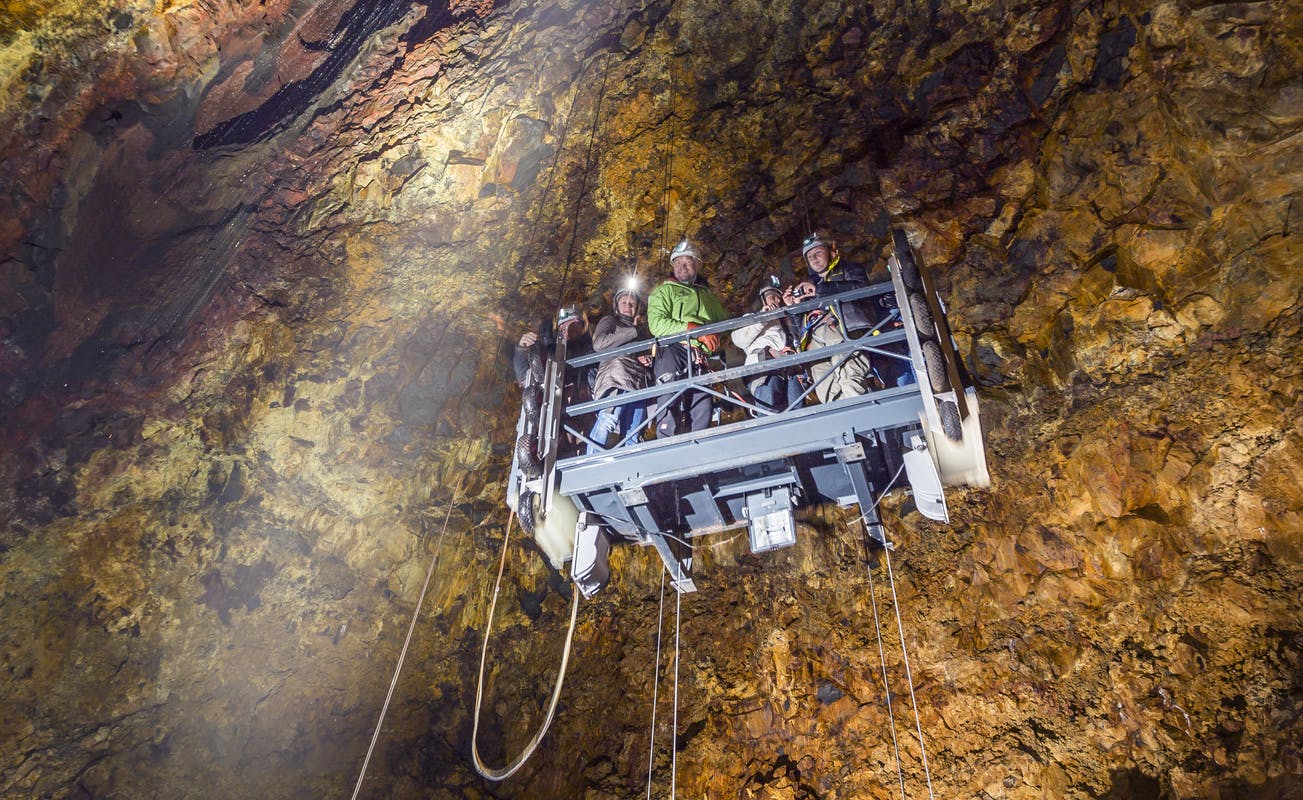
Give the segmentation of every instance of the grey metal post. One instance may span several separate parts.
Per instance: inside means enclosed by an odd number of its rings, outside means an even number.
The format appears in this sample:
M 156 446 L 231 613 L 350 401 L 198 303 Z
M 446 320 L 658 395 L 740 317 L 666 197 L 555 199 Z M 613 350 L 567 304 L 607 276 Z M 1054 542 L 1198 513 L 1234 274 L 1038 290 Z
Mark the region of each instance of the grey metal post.
M 696 588 L 691 576 L 692 561 L 691 546 L 687 546 L 688 554 L 681 558 L 675 551 L 683 546 L 676 547 L 677 542 L 672 542 L 659 530 L 659 526 L 651 512 L 645 492 L 640 488 L 631 488 L 620 492 L 620 497 L 642 533 L 648 538 L 660 555 L 670 576 L 672 586 L 681 593 L 695 592 Z
M 856 443 L 837 449 L 837 457 L 844 467 L 853 487 L 868 534 L 882 547 L 887 547 L 885 532 L 876 508 L 876 500 L 866 467 L 864 450 L 862 444 Z

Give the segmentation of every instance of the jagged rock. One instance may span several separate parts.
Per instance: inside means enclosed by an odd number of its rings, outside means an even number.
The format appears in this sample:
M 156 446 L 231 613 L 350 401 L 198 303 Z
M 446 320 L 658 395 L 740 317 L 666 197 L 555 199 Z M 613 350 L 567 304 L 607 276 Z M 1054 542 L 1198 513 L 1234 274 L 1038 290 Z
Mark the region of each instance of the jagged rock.
M 0 6 L 0 654 L 0 794 L 7 796 L 346 797 L 355 783 L 432 556 L 439 560 L 361 795 L 375 797 L 644 797 L 650 752 L 658 794 L 666 794 L 672 749 L 683 796 L 833 799 L 924 794 L 920 729 L 938 797 L 1289 797 L 1299 786 L 1300 562 L 1300 158 L 1299 9 L 1288 3 L 759 3 L 271 2 L 93 2 Z M 942 289 L 957 342 L 981 388 L 993 488 L 950 493 L 952 527 L 926 522 L 903 497 L 883 500 L 896 587 L 835 508 L 804 511 L 797 547 L 759 557 L 724 536 L 698 548 L 698 593 L 683 600 L 678 728 L 670 728 L 668 639 L 656 664 L 659 565 L 648 551 L 617 547 L 609 592 L 583 606 L 561 711 L 533 761 L 500 787 L 477 778 L 469 757 L 477 659 L 506 512 L 501 505 L 517 400 L 505 357 L 512 342 L 561 298 L 599 307 L 613 269 L 663 275 L 665 242 L 689 233 L 704 247 L 710 281 L 740 311 L 767 275 L 800 276 L 799 243 L 812 226 L 828 232 L 853 259 L 882 275 L 892 226 L 903 227 Z M 528 740 L 559 662 L 569 589 L 529 548 L 512 545 L 492 642 L 479 752 L 499 765 Z M 649 752 L 652 694 L 657 693 L 656 748 Z

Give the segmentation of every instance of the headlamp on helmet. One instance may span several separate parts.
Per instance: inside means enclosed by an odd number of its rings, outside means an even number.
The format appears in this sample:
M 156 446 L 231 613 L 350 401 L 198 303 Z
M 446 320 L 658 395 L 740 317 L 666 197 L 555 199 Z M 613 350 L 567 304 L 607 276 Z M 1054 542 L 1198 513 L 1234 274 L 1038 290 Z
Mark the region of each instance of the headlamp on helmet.
M 566 323 L 578 321 L 580 317 L 577 306 L 571 305 L 561 308 L 558 312 L 556 326 L 559 331 Z
M 643 305 L 642 286 L 642 282 L 636 273 L 631 273 L 623 278 L 613 291 L 611 298 L 613 307 L 616 306 L 622 297 L 627 296 L 631 297 L 637 306 Z

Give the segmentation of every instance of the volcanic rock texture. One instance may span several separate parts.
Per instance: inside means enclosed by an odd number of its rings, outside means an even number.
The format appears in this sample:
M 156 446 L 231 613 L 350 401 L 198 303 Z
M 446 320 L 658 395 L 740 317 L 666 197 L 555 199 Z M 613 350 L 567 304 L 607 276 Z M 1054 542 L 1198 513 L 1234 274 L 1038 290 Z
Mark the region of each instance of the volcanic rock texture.
M 1301 627 L 1300 228 L 1303 224 L 1303 15 L 1297 2 L 730 1 L 248 0 L 0 2 L 0 795 L 17 798 L 338 798 L 351 796 L 431 559 L 437 567 L 360 794 L 376 798 L 645 797 L 650 751 L 655 795 L 715 798 L 877 798 L 936 797 L 1300 797 Z M 533 760 L 501 785 L 474 774 L 470 746 L 479 647 L 506 517 L 501 499 L 518 398 L 504 357 L 520 332 L 568 298 L 599 306 L 613 269 L 663 275 L 662 245 L 686 231 L 705 249 L 709 277 L 739 312 L 768 272 L 789 279 L 807 226 L 828 230 L 848 256 L 882 273 L 892 225 L 904 229 L 943 291 L 958 344 L 979 384 L 993 487 L 950 492 L 951 526 L 927 523 L 899 493 L 883 501 L 892 561 L 866 555 L 857 526 L 830 509 L 805 513 L 798 547 L 759 558 L 725 535 L 698 545 L 698 593 L 682 599 L 677 728 L 672 708 L 674 598 L 665 602 L 655 746 L 650 741 L 660 577 L 651 551 L 618 549 L 613 586 L 582 608 L 559 714 Z M 568 614 L 568 586 L 513 537 L 490 651 L 479 743 L 489 764 L 504 764 L 532 735 L 550 690 Z

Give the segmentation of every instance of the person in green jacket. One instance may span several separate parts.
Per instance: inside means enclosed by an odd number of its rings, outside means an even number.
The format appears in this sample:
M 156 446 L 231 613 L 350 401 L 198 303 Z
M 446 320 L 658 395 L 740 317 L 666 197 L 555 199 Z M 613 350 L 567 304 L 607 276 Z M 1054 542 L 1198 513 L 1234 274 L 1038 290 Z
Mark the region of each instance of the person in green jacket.
M 669 259 L 673 276 L 657 286 L 648 299 L 647 323 L 651 334 L 656 337 L 672 335 L 709 323 L 728 319 L 730 315 L 699 273 L 702 263 L 700 252 L 685 238 L 672 251 Z M 696 339 L 658 348 L 653 364 L 653 379 L 659 385 L 682 379 L 705 367 L 707 357 L 721 349 L 718 335 L 711 334 Z M 681 413 L 687 416 L 687 431 L 701 430 L 709 425 L 713 411 L 712 396 L 704 392 L 689 390 L 675 401 L 673 392 L 658 397 L 656 428 L 659 437 L 676 435 L 682 427 L 678 418 Z

